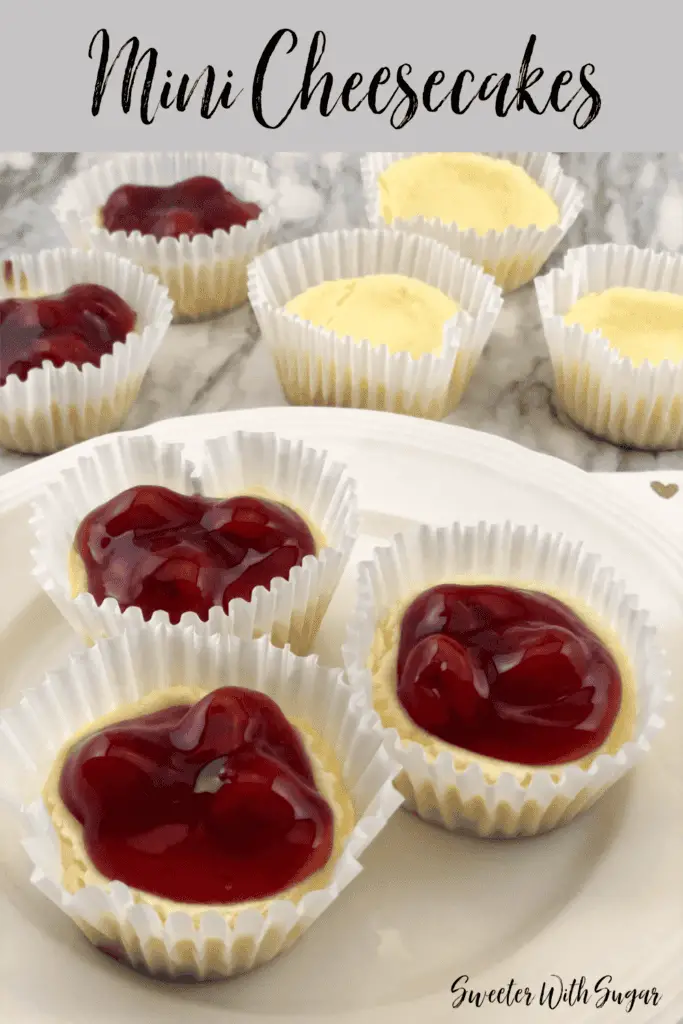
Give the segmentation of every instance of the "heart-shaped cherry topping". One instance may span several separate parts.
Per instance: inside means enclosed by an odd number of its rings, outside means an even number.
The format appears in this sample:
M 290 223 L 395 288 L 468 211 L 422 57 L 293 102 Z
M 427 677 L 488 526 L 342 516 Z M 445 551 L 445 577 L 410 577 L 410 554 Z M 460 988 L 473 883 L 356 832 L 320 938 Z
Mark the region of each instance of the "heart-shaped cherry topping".
M 0 386 L 4 385 L 11 374 L 25 381 L 29 371 L 47 361 L 58 368 L 69 362 L 80 367 L 89 363 L 99 366 L 102 355 L 111 352 L 116 341 L 124 342 L 135 325 L 135 313 L 125 301 L 108 288 L 94 284 L 73 285 L 63 293 L 35 298 L 10 298 L 0 301 Z
M 608 737 L 621 705 L 621 680 L 616 663 L 604 644 L 580 618 L 561 602 L 544 594 L 499 586 L 443 585 L 424 592 L 407 609 L 401 624 L 397 664 L 397 695 L 405 711 L 417 725 L 446 742 L 486 756 L 528 765 L 559 764 L 584 757 L 599 748 Z
M 179 903 L 233 903 L 275 895 L 320 870 L 330 857 L 333 843 L 333 814 L 316 787 L 313 771 L 301 738 L 274 701 L 263 693 L 227 686 L 209 694 L 195 705 L 180 705 L 111 725 L 82 740 L 67 757 L 60 779 L 60 795 L 67 808 L 82 825 L 86 848 L 95 867 L 106 877 Z
M 261 209 L 257 204 L 240 200 L 216 179 L 208 176 L 197 176 L 166 186 L 122 185 L 109 196 L 101 212 L 103 226 L 110 232 L 122 231 L 129 233 L 136 231 L 154 236 L 158 240 L 167 237 L 179 238 L 183 235 L 209 235 L 218 230 L 228 231 L 234 226 L 244 226 L 261 215 Z
M 194 612 L 204 621 L 215 604 L 226 610 L 234 598 L 249 600 L 255 587 L 269 587 L 275 578 L 288 578 L 293 567 L 300 565 L 306 556 L 316 553 L 315 541 L 306 523 L 294 510 L 275 502 L 245 495 L 222 499 L 182 495 L 164 487 L 149 485 L 130 488 L 94 510 L 80 523 L 74 545 L 85 566 L 89 592 L 99 605 L 107 596 L 115 599 L 122 609 L 138 606 L 147 620 L 158 610 L 166 611 L 175 624 L 185 612 Z

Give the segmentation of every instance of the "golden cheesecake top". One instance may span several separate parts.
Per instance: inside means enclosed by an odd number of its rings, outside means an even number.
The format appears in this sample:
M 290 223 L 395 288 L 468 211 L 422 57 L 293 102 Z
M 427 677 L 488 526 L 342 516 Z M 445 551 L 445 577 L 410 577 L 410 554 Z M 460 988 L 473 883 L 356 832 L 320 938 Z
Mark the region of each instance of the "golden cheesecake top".
M 525 228 L 533 225 L 543 230 L 559 222 L 560 211 L 552 197 L 521 167 L 509 161 L 478 153 L 425 153 L 395 161 L 378 178 L 382 217 L 389 224 L 396 218 L 407 219 L 421 216 L 427 219 L 437 219 L 447 224 L 455 224 L 461 230 L 471 229 L 482 236 L 489 231 L 502 232 L 510 227 Z
M 579 324 L 586 332 L 599 331 L 612 349 L 638 366 L 647 361 L 655 365 L 666 360 L 676 363 L 683 362 L 683 295 L 638 288 L 616 287 L 582 296 L 565 315 L 564 320 L 567 325 Z
M 442 352 L 444 326 L 460 309 L 459 304 L 437 288 L 416 279 L 395 273 L 327 281 L 308 289 L 288 302 L 285 311 L 342 337 L 350 336 L 356 343 L 366 340 L 373 346 L 386 345 L 391 353 L 407 352 L 414 357 Z

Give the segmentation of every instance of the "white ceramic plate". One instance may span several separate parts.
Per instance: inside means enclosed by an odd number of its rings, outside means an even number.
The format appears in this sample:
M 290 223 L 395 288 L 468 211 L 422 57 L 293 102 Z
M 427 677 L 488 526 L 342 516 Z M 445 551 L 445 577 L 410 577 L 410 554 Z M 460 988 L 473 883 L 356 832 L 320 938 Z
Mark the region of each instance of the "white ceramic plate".
M 184 986 L 152 982 L 104 958 L 31 886 L 13 815 L 0 803 L 0 1017 L 10 1024 L 174 1024 L 289 1024 L 309 1020 L 321 1024 L 438 1024 L 456 1019 L 482 1023 L 547 1020 L 549 1005 L 538 1002 L 542 983 L 585 977 L 589 1002 L 564 1002 L 551 1014 L 552 1021 L 675 1024 L 683 1017 L 683 720 L 676 702 L 651 755 L 588 814 L 561 832 L 528 841 L 486 842 L 451 836 L 400 812 L 364 858 L 365 872 L 290 954 L 252 974 L 228 983 Z M 624 492 L 578 470 L 489 435 L 388 414 L 340 410 L 278 408 L 242 411 L 164 422 L 151 428 L 157 436 L 195 442 L 234 429 L 268 429 L 324 447 L 347 463 L 359 482 L 363 532 L 357 557 L 417 520 L 439 523 L 508 518 L 566 532 L 612 563 L 652 612 L 663 634 L 678 687 L 683 661 L 683 545 L 645 516 Z M 48 472 L 74 458 L 75 449 L 27 467 L 0 481 L 0 705 L 8 705 L 78 642 L 31 578 L 26 499 Z M 529 988 L 533 1004 L 452 1007 L 451 984 L 465 974 L 472 990 Z M 353 566 L 333 602 L 318 643 L 323 659 L 334 664 L 353 593 Z M 592 986 L 609 974 L 615 991 L 658 989 L 658 1005 L 608 1003 L 600 1007 Z

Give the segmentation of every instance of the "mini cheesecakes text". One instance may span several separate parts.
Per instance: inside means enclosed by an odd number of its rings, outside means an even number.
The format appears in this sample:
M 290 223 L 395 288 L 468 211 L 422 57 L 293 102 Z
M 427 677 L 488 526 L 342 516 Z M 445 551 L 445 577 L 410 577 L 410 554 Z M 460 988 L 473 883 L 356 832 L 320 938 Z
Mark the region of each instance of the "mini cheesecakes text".
M 393 129 L 400 130 L 420 115 L 446 109 L 457 115 L 464 115 L 476 104 L 488 103 L 499 119 L 524 112 L 539 116 L 552 112 L 570 117 L 575 128 L 583 130 L 596 120 L 603 101 L 593 80 L 596 65 L 586 62 L 576 70 L 565 69 L 547 72 L 534 56 L 538 37 L 530 35 L 519 64 L 480 76 L 468 68 L 435 69 L 424 77 L 408 61 L 393 68 L 385 65 L 339 78 L 323 66 L 328 40 L 324 31 L 315 31 L 307 44 L 293 29 L 283 28 L 274 33 L 263 48 L 255 67 L 250 89 L 252 113 L 259 125 L 272 131 L 282 127 L 296 111 L 310 111 L 326 118 L 339 109 L 352 113 L 363 109 L 387 118 Z M 248 90 L 236 82 L 232 69 L 218 70 L 209 63 L 195 75 L 164 68 L 157 48 L 143 48 L 139 38 L 133 35 L 116 50 L 105 27 L 97 31 L 90 41 L 87 57 L 98 62 L 91 106 L 92 116 L 99 115 L 107 90 L 116 96 L 125 114 L 137 107 L 142 124 L 151 125 L 161 110 L 187 111 L 191 107 L 205 119 L 211 119 L 218 110 L 230 110 L 238 101 L 246 104 Z M 277 72 L 287 68 L 287 78 L 295 83 L 290 91 L 284 90 Z

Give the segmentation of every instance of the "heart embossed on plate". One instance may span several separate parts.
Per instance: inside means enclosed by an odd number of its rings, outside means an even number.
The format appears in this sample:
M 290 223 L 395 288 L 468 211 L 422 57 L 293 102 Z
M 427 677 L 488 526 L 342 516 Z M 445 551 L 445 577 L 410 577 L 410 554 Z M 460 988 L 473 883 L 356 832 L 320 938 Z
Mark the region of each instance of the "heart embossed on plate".
M 651 484 L 651 488 L 656 494 L 665 499 L 669 499 L 675 496 L 679 490 L 679 486 L 676 484 L 665 484 L 658 481 L 653 481 Z

